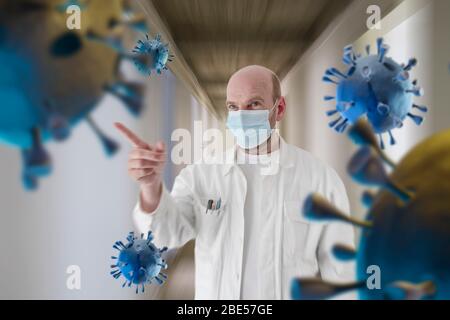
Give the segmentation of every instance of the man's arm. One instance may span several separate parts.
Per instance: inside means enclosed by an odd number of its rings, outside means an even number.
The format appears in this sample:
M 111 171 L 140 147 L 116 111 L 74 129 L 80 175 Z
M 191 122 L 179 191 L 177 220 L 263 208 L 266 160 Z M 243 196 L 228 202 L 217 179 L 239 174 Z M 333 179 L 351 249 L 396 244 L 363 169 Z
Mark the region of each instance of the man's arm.
M 190 187 L 194 182 L 191 168 L 183 170 L 177 178 L 171 196 L 162 184 L 162 174 L 167 157 L 165 151 L 164 143 L 160 142 L 153 146 L 145 142 L 129 129 L 120 123 L 115 123 L 116 128 L 130 141 L 134 148 L 129 154 L 128 167 L 128 174 L 140 187 L 139 201 L 132 215 L 138 231 L 145 234 L 150 230 L 154 233 L 156 246 L 178 247 L 195 237 L 195 217 L 193 207 L 193 195 Z
M 193 182 L 192 177 L 192 167 L 184 168 L 176 179 L 171 193 L 168 192 L 164 185 L 162 187 L 160 200 L 154 211 L 150 212 L 146 212 L 142 207 L 142 199 L 138 202 L 133 213 L 133 220 L 138 231 L 145 234 L 150 230 L 154 233 L 156 246 L 166 246 L 170 248 L 175 248 L 180 247 L 190 240 L 196 237 L 195 219 L 193 194 L 190 186 Z

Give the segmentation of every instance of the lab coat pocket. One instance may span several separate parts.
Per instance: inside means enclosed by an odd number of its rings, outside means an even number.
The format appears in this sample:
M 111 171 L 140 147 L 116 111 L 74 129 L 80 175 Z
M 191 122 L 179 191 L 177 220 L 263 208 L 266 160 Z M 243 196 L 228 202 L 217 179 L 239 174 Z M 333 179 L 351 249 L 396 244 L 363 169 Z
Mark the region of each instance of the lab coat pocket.
M 300 201 L 284 201 L 283 218 L 283 264 L 285 267 L 298 266 L 302 263 L 307 262 L 314 264 L 316 263 L 316 250 L 320 234 L 320 229 L 309 220 L 304 217 L 302 211 L 303 203 Z
M 223 221 L 226 210 L 226 203 L 222 200 L 219 209 L 208 209 L 208 201 L 210 201 L 210 198 L 200 198 L 197 202 L 197 217 L 199 217 L 198 221 L 197 230 L 199 229 L 198 240 L 205 240 L 209 242 L 213 241 L 218 238 L 221 229 L 220 227 Z

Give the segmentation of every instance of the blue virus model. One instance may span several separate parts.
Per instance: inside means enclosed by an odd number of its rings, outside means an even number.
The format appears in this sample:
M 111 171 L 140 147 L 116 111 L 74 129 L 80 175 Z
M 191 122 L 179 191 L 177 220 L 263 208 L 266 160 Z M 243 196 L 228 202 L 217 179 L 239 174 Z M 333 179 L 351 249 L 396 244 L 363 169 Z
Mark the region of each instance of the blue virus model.
M 143 86 L 139 83 L 135 83 L 125 80 L 119 71 L 119 61 L 131 59 L 130 55 L 121 50 L 124 37 L 129 30 L 142 30 L 145 23 L 145 17 L 130 16 L 130 10 L 122 0 L 68 1 L 45 0 L 41 1 L 9 0 L 0 0 L 0 142 L 22 149 L 23 169 L 22 175 L 24 187 L 29 190 L 38 188 L 38 179 L 51 173 L 51 159 L 43 144 L 49 140 L 62 141 L 68 138 L 74 126 L 82 120 L 86 120 L 101 142 L 107 155 L 113 155 L 119 146 L 99 128 L 91 117 L 91 113 L 106 93 L 112 94 L 122 101 L 133 115 L 139 115 L 143 105 Z M 82 30 L 68 30 L 66 24 L 68 16 L 65 11 L 61 12 L 55 7 L 79 2 L 84 9 L 82 13 Z
M 125 278 L 125 281 L 122 286 L 123 287 L 128 284 L 129 288 L 132 284 L 136 286 L 136 293 L 138 293 L 139 285 L 142 285 L 142 291 L 143 293 L 145 284 L 150 284 L 154 279 L 160 286 L 168 276 L 160 272 L 163 269 L 167 269 L 167 265 L 160 255 L 168 249 L 165 247 L 160 250 L 152 243 L 153 237 L 151 232 L 149 231 L 146 239 L 144 239 L 144 234 L 142 234 L 140 239 L 134 236 L 134 232 L 130 232 L 129 236 L 127 237 L 128 243 L 124 245 L 121 241 L 117 241 L 114 245 L 113 248 L 119 251 L 118 257 L 112 256 L 111 258 L 116 260 L 116 264 L 110 266 L 114 269 L 110 272 L 114 278 L 118 279 L 122 274 Z
M 410 118 L 418 125 L 422 124 L 423 118 L 412 113 L 412 109 L 416 109 L 422 112 L 427 112 L 427 107 L 413 104 L 413 96 L 423 96 L 423 91 L 417 84 L 417 80 L 411 81 L 409 72 L 417 63 L 417 59 L 410 59 L 407 65 L 400 65 L 392 59 L 386 56 L 389 48 L 380 37 L 377 41 L 378 55 L 370 55 L 370 45 L 366 49 L 368 55 L 364 57 L 354 53 L 352 45 L 348 46 L 344 49 L 343 63 L 349 65 L 349 69 L 345 74 L 335 68 L 331 68 L 326 71 L 323 81 L 337 85 L 336 97 L 327 96 L 323 99 L 327 101 L 335 100 L 336 108 L 327 112 L 328 116 L 337 116 L 337 118 L 330 122 L 329 126 L 340 133 L 344 132 L 348 126 L 356 123 L 359 118 L 366 115 L 375 133 L 379 135 L 380 145 L 384 150 L 383 133 L 389 133 L 390 142 L 393 146 L 396 142 L 392 133 L 393 129 L 402 127 L 406 117 Z
M 435 135 L 418 145 L 396 166 L 382 152 L 368 123 L 362 120 L 349 130 L 350 139 L 362 146 L 348 164 L 348 172 L 357 182 L 367 186 L 381 188 L 380 192 L 374 193 L 366 191 L 362 198 L 363 202 L 369 209 L 367 222 L 344 214 L 319 195 L 313 194 L 305 201 L 303 213 L 312 220 L 341 220 L 363 228 L 358 252 L 337 244 L 333 249 L 336 258 L 343 260 L 356 259 L 358 281 L 350 284 L 335 284 L 324 282 L 319 279 L 295 279 L 292 284 L 292 298 L 297 299 L 324 299 L 352 289 L 359 289 L 360 299 L 450 299 L 450 129 Z M 380 271 L 380 288 L 371 290 L 367 287 L 368 275 L 367 271 L 369 266 L 378 266 Z M 385 170 L 386 164 L 392 168 L 392 173 L 388 174 Z
M 150 75 L 153 70 L 159 74 L 164 70 L 167 70 L 167 63 L 172 61 L 173 55 L 169 54 L 168 44 L 164 44 L 161 39 L 161 35 L 157 35 L 154 39 L 150 39 L 147 33 L 145 40 L 139 40 L 132 52 L 134 53 L 134 62 L 139 71 L 145 75 Z

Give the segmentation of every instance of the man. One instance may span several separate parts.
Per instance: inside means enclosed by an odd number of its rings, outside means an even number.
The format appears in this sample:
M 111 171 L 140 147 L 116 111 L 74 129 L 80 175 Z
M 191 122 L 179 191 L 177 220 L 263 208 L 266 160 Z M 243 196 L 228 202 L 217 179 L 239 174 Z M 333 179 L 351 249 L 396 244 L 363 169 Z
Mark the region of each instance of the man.
M 130 154 L 128 166 L 130 177 L 140 184 L 140 199 L 133 214 L 134 221 L 140 232 L 145 233 L 150 229 L 154 232 L 156 245 L 173 248 L 182 246 L 191 239 L 195 239 L 195 299 L 290 299 L 290 286 L 293 278 L 319 276 L 328 281 L 352 281 L 354 276 L 353 264 L 343 264 L 334 259 L 331 248 L 336 243 L 353 246 L 353 228 L 342 223 L 320 224 L 312 223 L 304 218 L 301 211 L 305 198 L 312 192 L 319 192 L 344 212 L 350 212 L 344 186 L 335 171 L 299 148 L 286 144 L 274 130 L 276 123 L 282 120 L 286 112 L 286 101 L 281 95 L 279 78 L 271 71 L 261 66 L 249 66 L 238 71 L 230 78 L 227 89 L 228 127 L 236 139 L 237 145 L 224 156 L 233 160 L 220 163 L 188 165 L 176 179 L 171 194 L 167 191 L 161 181 L 161 175 L 166 159 L 164 145 L 160 142 L 153 146 L 142 141 L 120 123 L 116 125 L 134 144 L 135 148 Z M 275 164 L 276 170 L 265 173 L 263 164 Z

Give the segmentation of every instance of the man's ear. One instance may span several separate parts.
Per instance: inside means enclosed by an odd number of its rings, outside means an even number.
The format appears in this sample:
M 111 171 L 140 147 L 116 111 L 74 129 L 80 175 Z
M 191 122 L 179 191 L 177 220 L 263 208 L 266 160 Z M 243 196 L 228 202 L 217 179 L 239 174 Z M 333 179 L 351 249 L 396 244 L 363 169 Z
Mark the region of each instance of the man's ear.
M 287 108 L 285 97 L 281 97 L 279 101 L 279 104 L 277 109 L 276 118 L 277 123 L 283 119 L 286 112 L 286 106 Z

